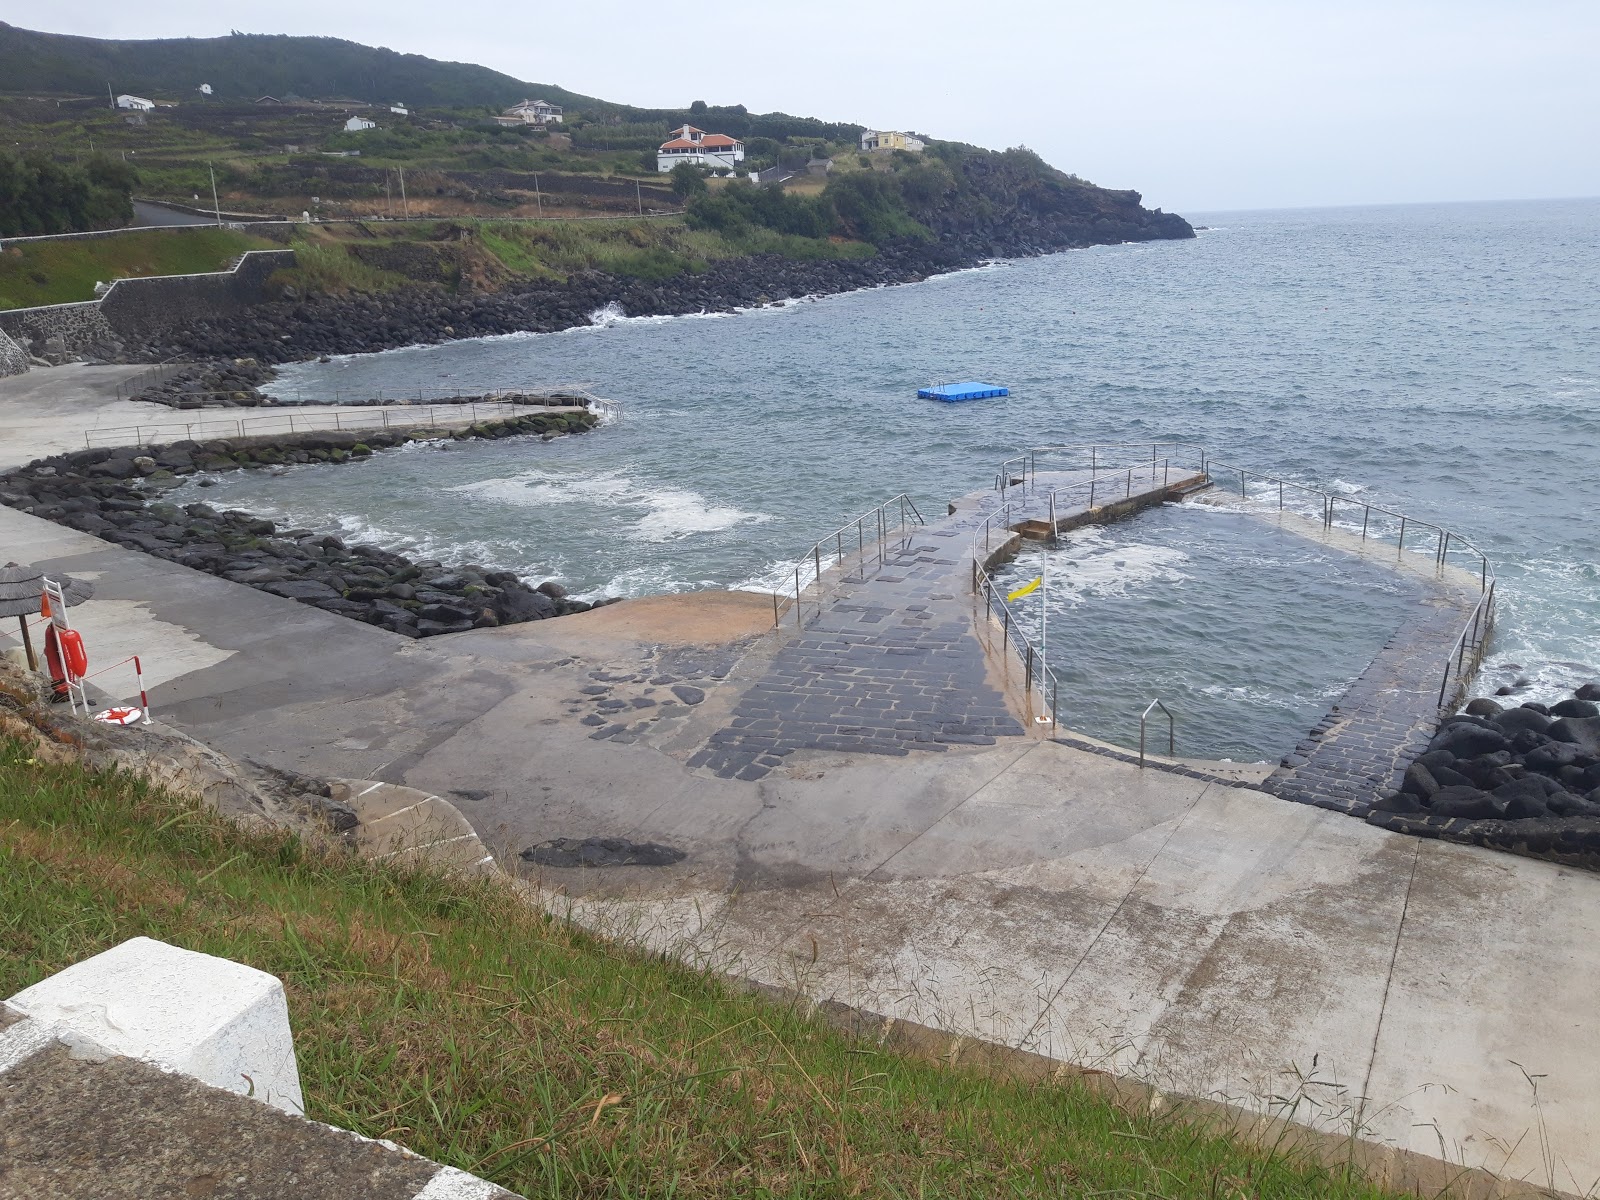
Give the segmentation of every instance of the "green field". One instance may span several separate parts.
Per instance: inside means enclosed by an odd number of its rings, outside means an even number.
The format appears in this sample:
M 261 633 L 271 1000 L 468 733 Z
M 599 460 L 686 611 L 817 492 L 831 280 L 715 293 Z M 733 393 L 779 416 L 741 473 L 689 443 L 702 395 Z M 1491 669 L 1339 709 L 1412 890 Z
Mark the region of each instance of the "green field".
M 310 1116 L 386 1138 L 534 1197 L 1205 1197 L 1376 1197 L 1388 1194 L 1282 1151 L 1249 1147 L 1186 1121 L 1182 1110 L 1126 1112 L 1073 1079 L 1021 1081 L 895 1052 L 846 1034 L 794 1006 L 759 999 L 712 976 L 603 942 L 528 908 L 499 886 L 370 863 L 275 832 L 247 832 L 123 776 L 41 763 L 27 744 L 0 738 L 0 997 L 132 936 L 143 935 L 252 964 L 285 981 Z
M 0 309 L 93 300 L 95 283 L 140 276 L 200 273 L 225 269 L 233 258 L 248 250 L 275 247 L 271 241 L 236 231 L 212 227 L 191 227 L 130 232 L 108 237 L 7 244 L 0 248 Z

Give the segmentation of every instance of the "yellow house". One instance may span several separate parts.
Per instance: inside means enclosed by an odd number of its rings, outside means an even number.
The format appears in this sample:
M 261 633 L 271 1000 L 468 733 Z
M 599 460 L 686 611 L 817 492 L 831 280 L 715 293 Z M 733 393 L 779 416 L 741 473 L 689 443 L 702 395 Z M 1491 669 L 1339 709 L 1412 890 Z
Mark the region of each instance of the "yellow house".
M 912 152 L 920 152 L 926 147 L 923 140 L 911 134 L 898 131 L 872 131 L 868 130 L 861 135 L 861 149 L 867 152 L 901 150 Z

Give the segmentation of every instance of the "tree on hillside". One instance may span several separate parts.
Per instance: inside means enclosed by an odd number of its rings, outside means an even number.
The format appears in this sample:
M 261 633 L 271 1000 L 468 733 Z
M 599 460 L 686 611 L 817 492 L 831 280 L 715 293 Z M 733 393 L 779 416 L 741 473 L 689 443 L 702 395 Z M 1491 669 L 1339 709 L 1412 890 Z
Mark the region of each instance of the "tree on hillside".
M 670 173 L 670 181 L 673 192 L 681 198 L 688 199 L 707 192 L 708 188 L 703 172 L 693 164 L 686 162 L 680 162 L 673 167 Z
M 0 236 L 25 236 L 116 228 L 132 221 L 131 192 L 138 178 L 126 163 L 97 154 L 83 166 L 59 164 L 39 152 L 20 156 L 0 151 Z

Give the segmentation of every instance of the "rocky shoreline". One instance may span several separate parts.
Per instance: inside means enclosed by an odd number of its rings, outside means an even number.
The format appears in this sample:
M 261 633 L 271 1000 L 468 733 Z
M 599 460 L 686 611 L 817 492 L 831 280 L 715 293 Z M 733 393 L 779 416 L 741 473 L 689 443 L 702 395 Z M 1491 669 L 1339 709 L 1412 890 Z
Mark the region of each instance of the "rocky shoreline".
M 629 316 L 664 316 L 735 310 L 813 295 L 826 295 L 924 280 L 933 275 L 978 266 L 999 257 L 1029 257 L 1091 245 L 1192 236 L 1180 218 L 1173 218 L 1183 230 L 1158 224 L 1109 224 L 1093 238 L 1052 239 L 1044 233 L 962 237 L 885 246 L 869 259 L 804 261 L 769 255 L 713 262 L 703 273 L 685 273 L 657 282 L 593 271 L 576 274 L 564 282 L 526 282 L 501 292 L 453 294 L 425 285 L 388 293 L 284 300 L 256 306 L 247 315 L 201 321 L 124 348 L 128 361 L 159 361 L 177 357 L 210 361 L 243 358 L 274 365 L 334 354 L 370 353 L 412 345 L 521 332 L 555 332 L 591 324 L 591 314 L 614 304 Z
M 1367 822 L 1398 832 L 1485 846 L 1600 870 L 1600 703 L 1600 681 L 1579 686 L 1574 696 L 1549 706 L 1531 702 L 1507 709 L 1490 699 L 1474 699 L 1462 713 L 1445 719 L 1426 751 L 1408 767 L 1402 788 L 1379 799 Z
M 338 536 L 306 529 L 281 529 L 271 520 L 240 510 L 219 510 L 200 501 L 180 507 L 162 498 L 186 476 L 307 463 L 345 463 L 413 441 L 531 436 L 549 438 L 586 431 L 598 422 L 591 412 L 533 413 L 459 428 L 322 432 L 232 441 L 181 442 L 159 446 L 83 450 L 36 461 L 0 476 L 0 503 L 158 557 L 415 638 L 549 618 L 599 606 L 568 597 L 561 584 L 548 580 L 533 586 L 511 573 L 472 564 L 448 567 L 437 560 L 414 560 L 369 544 L 346 545 Z

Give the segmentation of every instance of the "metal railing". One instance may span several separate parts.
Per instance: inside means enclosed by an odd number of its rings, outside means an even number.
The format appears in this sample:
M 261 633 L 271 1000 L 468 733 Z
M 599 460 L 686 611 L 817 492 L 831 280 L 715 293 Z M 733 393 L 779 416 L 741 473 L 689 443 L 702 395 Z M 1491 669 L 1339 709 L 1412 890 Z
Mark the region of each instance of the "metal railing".
M 306 392 L 297 386 L 292 395 L 263 392 L 267 402 L 262 407 L 376 406 L 389 405 L 457 404 L 494 401 L 515 395 L 530 404 L 565 399 L 599 400 L 589 389 L 594 385 L 585 384 L 515 385 L 478 390 L 428 393 L 420 385 L 415 393 L 358 389 L 347 396 L 337 387 L 331 395 Z M 133 377 L 118 386 L 118 399 L 137 400 L 144 389 L 171 377 L 183 369 L 197 364 L 185 362 L 167 362 Z M 238 389 L 182 391 L 180 398 L 231 398 Z
M 1219 488 L 1218 476 L 1239 476 L 1239 497 L 1247 502 L 1276 500 L 1278 511 L 1296 511 L 1290 497 L 1304 497 L 1313 504 L 1325 533 L 1338 526 L 1351 534 L 1358 532 L 1353 515 L 1360 509 L 1359 537 L 1363 543 L 1386 538 L 1385 521 L 1394 526 L 1394 543 L 1397 556 L 1409 550 L 1415 554 L 1431 554 L 1436 570 L 1452 565 L 1450 555 L 1465 556 L 1480 585 L 1480 595 L 1444 660 L 1437 705 L 1444 709 L 1454 684 L 1457 689 L 1466 687 L 1482 662 L 1493 622 L 1496 575 L 1486 554 L 1464 537 L 1447 528 L 1377 504 L 1211 459 L 1206 461 L 1206 471 Z M 1251 480 L 1265 496 L 1251 494 Z M 1349 514 L 1348 521 L 1340 521 L 1341 513 Z
M 821 538 L 795 562 L 793 569 L 793 597 L 777 589 L 772 594 L 775 629 L 781 624 L 783 613 L 793 610 L 797 627 L 803 627 L 803 602 L 806 591 L 816 587 L 819 603 L 824 591 L 820 587 L 825 571 L 839 569 L 841 580 L 848 577 L 844 569 L 847 560 L 860 568 L 863 580 L 868 562 L 880 567 L 888 560 L 891 546 L 898 545 L 902 550 L 913 535 L 913 530 L 926 523 L 908 494 L 900 493 Z M 853 546 L 848 535 L 856 533 Z
M 1152 710 L 1159 707 L 1162 713 L 1167 717 L 1169 729 L 1169 746 L 1167 758 L 1175 757 L 1175 724 L 1173 715 L 1158 697 L 1152 700 L 1140 716 L 1139 759 L 1140 768 L 1144 768 L 1146 755 L 1146 730 L 1148 719 Z
M 117 400 L 131 400 L 144 390 L 177 374 L 184 369 L 194 364 L 169 359 L 151 366 L 144 370 L 119 382 L 116 387 Z
M 1054 533 L 1060 501 L 1080 496 L 1091 511 L 1102 498 L 1102 489 L 1121 487 L 1122 498 L 1130 498 L 1136 471 L 1161 469 L 1164 486 L 1170 483 L 1173 451 L 1198 456 L 1201 475 L 1220 488 L 1219 476 L 1239 475 L 1240 497 L 1248 502 L 1276 499 L 1278 510 L 1295 510 L 1290 497 L 1310 499 L 1325 531 L 1346 526 L 1340 515 L 1349 514 L 1348 532 L 1357 532 L 1353 510 L 1361 509 L 1359 533 L 1362 542 L 1385 537 L 1384 521 L 1393 523 L 1396 554 L 1431 552 L 1436 570 L 1452 565 L 1451 555 L 1465 556 L 1480 585 L 1480 597 L 1466 618 L 1443 663 L 1437 705 L 1443 710 L 1453 691 L 1464 688 L 1482 663 L 1494 618 L 1496 576 L 1487 555 L 1467 539 L 1449 529 L 1387 507 L 1213 459 L 1202 445 L 1183 442 L 1076 444 L 1034 447 L 1003 462 L 996 476 L 996 488 L 1007 501 L 981 525 L 973 542 L 983 538 L 983 553 L 974 567 L 974 591 L 981 592 L 988 579 L 984 565 L 990 556 L 996 517 L 1008 518 L 1018 509 L 1008 497 L 1019 488 L 1024 501 L 1035 492 L 1040 460 L 1055 456 L 1071 456 L 1081 466 L 1086 458 L 1092 478 L 1050 488 L 1046 496 L 1050 526 Z M 1140 450 L 1139 464 L 1120 466 L 1107 478 L 1097 473 L 1103 459 L 1129 449 Z M 1251 495 L 1251 481 L 1257 485 L 1258 495 Z
M 996 622 L 1000 625 L 1003 650 L 1015 651 L 1024 669 L 1023 694 L 1031 716 L 1036 688 L 1041 714 L 1034 717 L 1036 722 L 1059 728 L 1059 678 L 1046 661 L 1041 650 L 1035 647 L 1007 602 L 1004 592 L 981 566 L 975 566 L 976 595 L 983 600 L 985 617 L 984 630 L 991 630 Z
M 996 488 L 1004 496 L 1013 488 L 1020 488 L 1026 498 L 1037 485 L 1040 458 L 1068 458 L 1076 460 L 1056 469 L 1061 470 L 1087 470 L 1092 474 L 1100 472 L 1110 458 L 1119 457 L 1123 460 L 1111 466 L 1114 472 L 1147 462 L 1153 465 L 1160 461 L 1194 455 L 1204 471 L 1205 448 L 1194 443 L 1169 442 L 1093 443 L 1069 443 L 1030 448 L 1002 463 L 996 477 Z M 1128 461 L 1129 455 L 1114 455 L 1115 451 L 1140 451 L 1137 462 Z M 1149 454 L 1148 461 L 1143 457 L 1146 450 Z
M 197 441 L 231 437 L 258 437 L 276 433 L 381 430 L 477 423 L 479 419 L 502 419 L 547 409 L 550 405 L 493 402 L 438 406 L 410 406 L 376 409 L 371 412 L 309 412 L 286 408 L 271 415 L 222 420 L 212 419 L 189 422 L 85 430 L 85 446 L 144 446 L 183 441 Z

